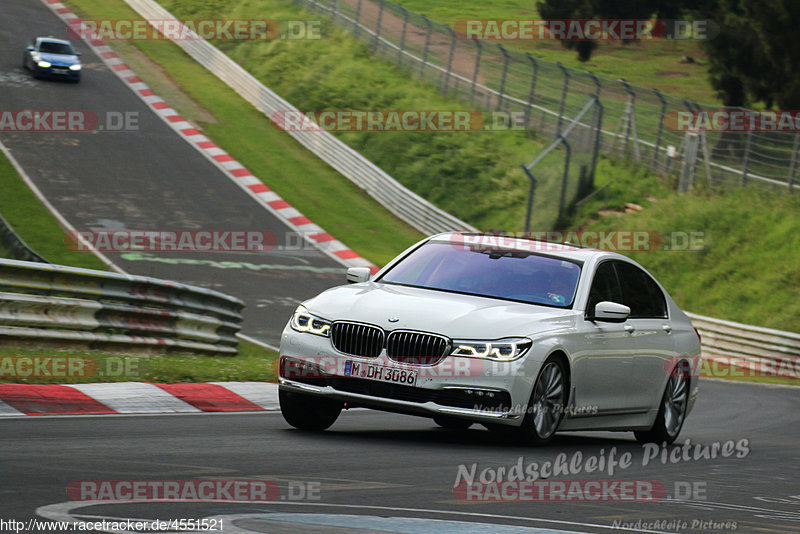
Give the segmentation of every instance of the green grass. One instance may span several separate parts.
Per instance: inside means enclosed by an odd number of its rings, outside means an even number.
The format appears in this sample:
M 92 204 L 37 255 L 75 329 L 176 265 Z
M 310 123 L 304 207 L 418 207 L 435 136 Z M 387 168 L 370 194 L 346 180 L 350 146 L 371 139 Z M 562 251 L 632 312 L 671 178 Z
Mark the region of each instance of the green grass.
M 379 206 L 370 210 L 360 197 L 365 195 L 275 128 L 263 116 L 188 58 L 172 43 L 147 41 L 132 43 L 175 80 L 177 86 L 215 120 L 196 119 L 200 128 L 304 213 L 360 253 L 381 265 L 420 235 L 401 224 L 386 222 L 389 217 Z M 527 181 L 517 166 L 541 148 L 541 143 L 522 131 L 483 131 L 471 133 L 353 132 L 338 134 L 340 138 L 402 183 L 444 209 L 480 227 L 493 228 L 520 225 L 524 215 Z M 460 109 L 464 106 L 439 94 L 433 87 L 411 80 L 406 72 L 372 59 L 365 45 L 323 21 L 323 40 L 222 42 L 220 47 L 266 84 L 298 108 L 310 111 L 328 109 L 429 110 Z M 282 0 L 257 0 L 222 7 L 204 2 L 182 2 L 174 12 L 179 17 L 262 18 L 266 12 L 272 19 L 309 19 L 309 14 Z M 75 0 L 72 4 L 93 18 L 124 18 L 134 16 L 117 1 Z M 111 42 L 125 56 L 127 43 Z M 169 10 L 177 5 L 164 2 Z
M 653 41 L 625 44 L 608 41 L 601 42 L 588 62 L 582 63 L 577 58 L 577 53 L 563 47 L 558 41 L 508 41 L 500 43 L 508 48 L 530 53 L 537 58 L 555 62 L 559 61 L 566 66 L 591 71 L 597 75 L 615 80 L 622 78 L 633 84 L 658 89 L 667 94 L 711 104 L 721 103 L 710 84 L 705 65 L 705 56 L 699 41 Z M 504 0 L 500 2 L 487 2 L 480 0 L 397 0 L 399 4 L 414 12 L 426 15 L 432 20 L 451 25 L 459 20 L 472 19 L 526 19 L 539 18 L 535 0 Z M 699 61 L 695 64 L 681 63 L 681 57 L 688 55 Z
M 645 207 L 641 212 L 610 214 L 590 222 L 586 228 L 593 230 L 645 230 L 659 232 L 666 244 L 679 249 L 626 253 L 645 267 L 661 282 L 682 309 L 696 313 L 764 327 L 800 332 L 800 263 L 797 252 L 800 248 L 800 220 L 797 216 L 800 200 L 796 196 L 768 191 L 754 187 L 743 188 L 724 195 L 717 195 L 701 190 L 682 195 L 669 191 L 661 180 L 646 176 L 632 184 L 616 175 L 608 175 L 597 183 L 613 179 L 609 201 L 610 208 L 621 208 L 625 202 L 639 203 Z M 698 250 L 683 250 L 684 234 L 699 232 Z M 601 207 L 602 198 L 595 198 L 587 206 L 586 215 Z
M 140 356 L 89 350 L 71 350 L 61 351 L 3 347 L 0 351 L 0 382 L 35 384 L 73 384 L 97 382 L 147 382 L 168 383 L 222 381 L 250 381 L 273 382 L 277 380 L 277 353 L 269 351 L 251 343 L 239 341 L 239 353 L 236 357 L 196 355 L 176 353 L 165 356 Z M 37 376 L 15 376 L 18 370 L 25 375 L 31 367 L 27 362 L 21 363 L 14 358 L 57 358 L 62 362 L 53 367 L 53 363 L 40 363 L 52 373 L 47 377 L 40 370 Z
M 77 252 L 69 249 L 65 244 L 66 233 L 21 178 L 9 160 L 0 152 L 0 213 L 24 241 L 34 250 L 51 263 L 85 268 L 105 270 L 105 266 L 94 254 Z M 1 257 L 8 257 L 8 252 L 0 248 Z
M 312 220 L 360 254 L 378 265 L 384 264 L 401 250 L 422 237 L 417 231 L 390 214 L 363 191 L 304 148 L 287 134 L 275 128 L 267 118 L 173 44 L 166 41 L 138 41 L 131 43 L 112 40 L 111 44 L 126 61 L 130 61 L 142 79 L 157 90 L 167 89 L 165 96 L 178 111 L 196 124 L 201 131 L 225 149 L 280 195 Z M 91 18 L 126 19 L 138 17 L 120 1 L 92 0 L 75 0 L 69 3 L 77 12 Z M 144 52 L 149 59 L 143 59 L 136 51 Z M 164 81 L 164 72 L 174 81 Z

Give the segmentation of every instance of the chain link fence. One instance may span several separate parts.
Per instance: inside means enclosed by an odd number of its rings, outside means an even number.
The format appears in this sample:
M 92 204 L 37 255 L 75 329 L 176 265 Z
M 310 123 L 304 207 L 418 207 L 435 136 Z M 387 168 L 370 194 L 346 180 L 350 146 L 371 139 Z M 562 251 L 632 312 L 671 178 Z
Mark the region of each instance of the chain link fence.
M 789 191 L 800 188 L 797 172 L 800 143 L 800 133 L 746 132 L 687 132 L 676 129 L 674 118 L 677 112 L 696 112 L 700 110 L 745 111 L 740 108 L 705 105 L 618 80 L 599 77 L 590 72 L 570 68 L 506 48 L 501 44 L 459 38 L 452 28 L 386 0 L 294 0 L 298 5 L 330 15 L 340 26 L 367 43 L 375 56 L 403 67 L 420 79 L 438 87 L 440 91 L 486 109 L 523 113 L 525 126 L 557 137 L 572 119 L 580 114 L 589 101 L 602 105 L 602 125 L 596 129 L 598 150 L 603 154 L 624 158 L 646 166 L 652 171 L 673 176 L 680 189 L 685 190 L 699 182 L 715 190 L 757 184 Z

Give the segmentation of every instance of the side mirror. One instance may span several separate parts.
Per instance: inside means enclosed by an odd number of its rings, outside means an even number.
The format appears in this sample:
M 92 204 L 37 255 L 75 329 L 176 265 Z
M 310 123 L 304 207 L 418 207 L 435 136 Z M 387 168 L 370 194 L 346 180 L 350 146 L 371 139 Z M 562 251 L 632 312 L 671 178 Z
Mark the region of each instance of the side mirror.
M 29 45 L 29 46 L 26 47 L 26 50 L 29 51 L 33 51 L 35 50 L 34 47 Z
M 621 304 L 608 301 L 602 301 L 595 306 L 594 315 L 589 317 L 589 320 L 605 322 L 618 323 L 626 321 L 630 314 L 630 308 Z
M 76 51 L 75 54 L 76 56 L 80 56 L 83 54 L 80 52 Z
M 352 267 L 347 269 L 346 274 L 346 279 L 348 283 L 356 283 L 365 282 L 369 280 L 371 275 L 371 270 L 366 267 Z

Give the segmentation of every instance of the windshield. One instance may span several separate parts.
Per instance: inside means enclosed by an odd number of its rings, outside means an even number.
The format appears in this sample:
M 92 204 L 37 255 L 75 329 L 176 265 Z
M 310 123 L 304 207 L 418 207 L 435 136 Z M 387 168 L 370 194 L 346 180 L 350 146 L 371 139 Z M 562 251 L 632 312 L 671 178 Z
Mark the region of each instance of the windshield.
M 565 308 L 572 306 L 581 266 L 572 262 L 527 252 L 498 252 L 483 251 L 459 244 L 429 242 L 411 253 L 380 278 L 381 282 L 431 289 Z
M 46 53 L 68 55 L 74 55 L 73 49 L 70 45 L 62 43 L 50 42 L 45 41 L 40 44 L 39 51 L 42 53 Z

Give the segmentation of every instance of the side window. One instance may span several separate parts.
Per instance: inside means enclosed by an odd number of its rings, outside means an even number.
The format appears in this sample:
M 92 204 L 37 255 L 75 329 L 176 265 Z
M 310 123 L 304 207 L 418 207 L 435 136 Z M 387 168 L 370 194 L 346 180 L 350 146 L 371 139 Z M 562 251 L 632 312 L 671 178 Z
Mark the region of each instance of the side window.
M 607 261 L 599 265 L 595 273 L 591 288 L 586 311 L 587 315 L 593 315 L 596 304 L 603 301 L 608 301 L 622 304 L 623 301 L 613 262 Z
M 666 318 L 666 302 L 661 290 L 653 280 L 643 271 L 634 265 L 624 262 L 617 262 L 617 269 L 622 287 L 623 303 L 631 309 L 631 318 Z

